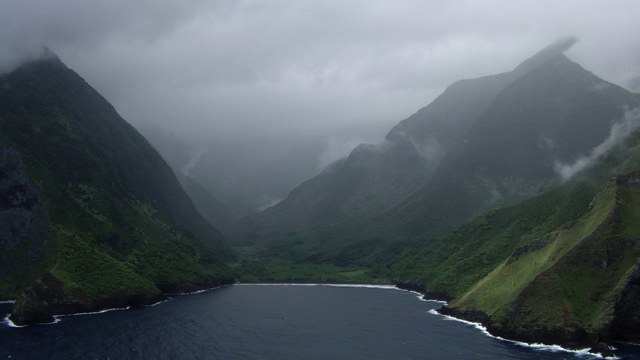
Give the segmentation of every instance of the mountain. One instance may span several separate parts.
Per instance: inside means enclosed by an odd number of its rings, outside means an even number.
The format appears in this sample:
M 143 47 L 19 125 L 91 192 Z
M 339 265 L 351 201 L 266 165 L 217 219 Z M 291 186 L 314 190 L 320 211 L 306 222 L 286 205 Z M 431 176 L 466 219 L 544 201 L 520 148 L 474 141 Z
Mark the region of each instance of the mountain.
M 224 233 L 228 232 L 233 226 L 237 220 L 235 212 L 226 204 L 213 195 L 209 189 L 201 183 L 193 178 L 190 167 L 196 166 L 201 155 L 196 152 L 195 156 L 193 150 L 186 142 L 182 141 L 174 134 L 155 124 L 143 123 L 136 126 L 166 161 L 173 170 L 183 188 L 202 216 L 212 225 L 218 230 Z
M 456 82 L 430 104 L 396 126 L 389 132 L 381 144 L 361 144 L 347 157 L 327 166 L 320 174 L 293 189 L 284 200 L 260 213 L 242 219 L 238 226 L 238 241 L 243 242 L 297 229 L 303 229 L 380 214 L 403 199 L 424 184 L 433 174 L 449 149 L 475 121 L 497 93 L 521 74 L 515 72 Z
M 431 296 L 452 300 L 441 312 L 485 324 L 492 334 L 521 341 L 552 343 L 572 348 L 592 347 L 596 351 L 609 351 L 606 345 L 616 341 L 640 341 L 640 306 L 640 273 L 637 260 L 640 255 L 638 202 L 640 198 L 640 130 L 636 132 L 567 182 L 549 192 L 516 205 L 483 214 L 394 265 L 395 279 L 406 287 L 427 292 Z M 640 122 L 640 113 L 630 112 L 636 123 Z
M 218 231 L 205 221 L 188 198 L 168 165 L 143 137 L 117 114 L 114 108 L 79 76 L 63 64 L 54 54 L 47 50 L 41 59 L 26 63 L 10 73 L 0 75 L 0 176 L 0 254 L 0 298 L 17 298 L 11 318 L 17 324 L 51 321 L 51 315 L 96 310 L 157 301 L 164 292 L 180 292 L 232 282 L 234 277 L 224 262 L 232 257 L 231 250 Z
M 614 123 L 623 118 L 626 107 L 638 105 L 638 96 L 597 77 L 563 55 L 558 53 L 508 86 L 498 95 L 457 145 L 449 151 L 433 178 L 404 202 L 385 214 L 387 218 L 402 224 L 402 230 L 411 235 L 440 236 L 459 224 L 484 211 L 515 203 L 539 194 L 557 185 L 560 179 L 559 164 L 571 164 L 606 140 Z
M 297 262 L 331 263 L 336 265 L 357 264 L 367 267 L 385 266 L 407 248 L 430 242 L 484 211 L 516 203 L 540 194 L 560 184 L 567 169 L 605 141 L 616 122 L 623 117 L 626 107 L 638 105 L 638 96 L 601 79 L 570 60 L 562 53 L 576 40 L 568 39 L 550 45 L 507 73 L 456 82 L 430 104 L 392 129 L 382 145 L 360 145 L 346 158 L 328 167 L 319 175 L 298 186 L 285 200 L 259 214 L 241 219 L 231 239 L 235 244 L 256 246 L 271 257 L 287 258 Z

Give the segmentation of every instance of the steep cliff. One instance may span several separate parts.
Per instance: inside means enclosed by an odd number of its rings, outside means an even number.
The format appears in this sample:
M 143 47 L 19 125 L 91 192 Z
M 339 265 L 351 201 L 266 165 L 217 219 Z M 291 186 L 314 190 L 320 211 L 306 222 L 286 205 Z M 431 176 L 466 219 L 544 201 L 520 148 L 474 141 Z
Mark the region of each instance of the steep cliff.
M 163 293 L 218 285 L 233 281 L 233 276 L 223 261 L 231 257 L 231 252 L 219 233 L 202 218 L 186 195 L 169 167 L 143 137 L 117 114 L 114 108 L 79 76 L 47 49 L 41 59 L 24 64 L 10 73 L 0 75 L 0 140 L 3 144 L 0 211 L 1 253 L 0 273 L 8 275 L 2 277 L 0 298 L 18 297 L 11 319 L 18 324 L 51 320 L 50 315 L 156 301 Z

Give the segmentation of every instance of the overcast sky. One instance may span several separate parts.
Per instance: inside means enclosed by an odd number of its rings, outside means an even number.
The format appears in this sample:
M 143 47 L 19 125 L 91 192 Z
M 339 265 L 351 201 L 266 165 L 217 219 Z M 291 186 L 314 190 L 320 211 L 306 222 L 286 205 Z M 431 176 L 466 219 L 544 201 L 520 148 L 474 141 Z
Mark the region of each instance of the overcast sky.
M 218 1 L 122 0 L 99 1 L 73 0 L 4 0 L 0 2 L 0 67 L 6 68 L 28 50 L 47 45 L 100 92 L 131 122 L 154 122 L 174 131 L 214 138 L 241 139 L 254 136 L 284 136 L 329 133 L 335 129 L 378 128 L 387 130 L 429 102 L 455 80 L 507 71 L 557 38 L 572 35 L 580 41 L 566 54 L 600 77 L 627 87 L 640 76 L 640 0 L 574 1 L 425 1 L 320 0 Z

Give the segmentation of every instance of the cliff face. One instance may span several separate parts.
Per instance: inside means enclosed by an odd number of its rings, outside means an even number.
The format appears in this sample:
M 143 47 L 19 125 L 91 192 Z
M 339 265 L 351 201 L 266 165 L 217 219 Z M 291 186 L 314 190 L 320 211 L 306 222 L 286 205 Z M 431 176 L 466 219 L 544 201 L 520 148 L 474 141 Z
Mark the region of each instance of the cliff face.
M 4 146 L 0 142 L 0 246 L 3 250 L 0 254 L 0 294 L 6 298 L 15 298 L 26 284 L 32 280 L 30 275 L 33 264 L 41 263 L 52 250 L 51 237 L 51 223 L 49 214 L 36 187 L 31 181 L 28 176 L 26 167 L 18 152 Z
M 640 342 L 640 265 L 636 265 L 616 298 L 615 305 L 615 315 L 611 325 L 611 336 L 617 340 L 631 342 Z
M 157 301 L 162 292 L 215 286 L 233 281 L 233 275 L 223 261 L 231 257 L 231 251 L 218 231 L 203 219 L 185 193 L 168 165 L 140 134 L 120 117 L 112 106 L 80 77 L 49 52 L 42 59 L 24 64 L 10 73 L 0 75 L 0 141 L 4 144 L 0 151 L 0 250 L 1 262 L 0 298 L 17 298 L 11 319 L 18 324 L 51 320 L 51 315 Z

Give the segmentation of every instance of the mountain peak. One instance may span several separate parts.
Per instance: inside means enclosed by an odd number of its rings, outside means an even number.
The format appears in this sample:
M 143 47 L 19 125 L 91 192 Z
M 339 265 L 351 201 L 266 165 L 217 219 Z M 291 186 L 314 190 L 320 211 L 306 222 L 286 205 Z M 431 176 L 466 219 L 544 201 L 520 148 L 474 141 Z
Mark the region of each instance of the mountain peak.
M 516 67 L 515 71 L 520 72 L 528 72 L 538 67 L 552 59 L 560 56 L 577 42 L 577 38 L 571 36 L 563 38 L 557 40 L 540 51 L 533 56 L 524 61 L 518 66 Z
M 41 51 L 39 56 L 36 57 L 37 60 L 44 60 L 61 61 L 57 54 L 53 51 L 47 46 L 44 46 Z

